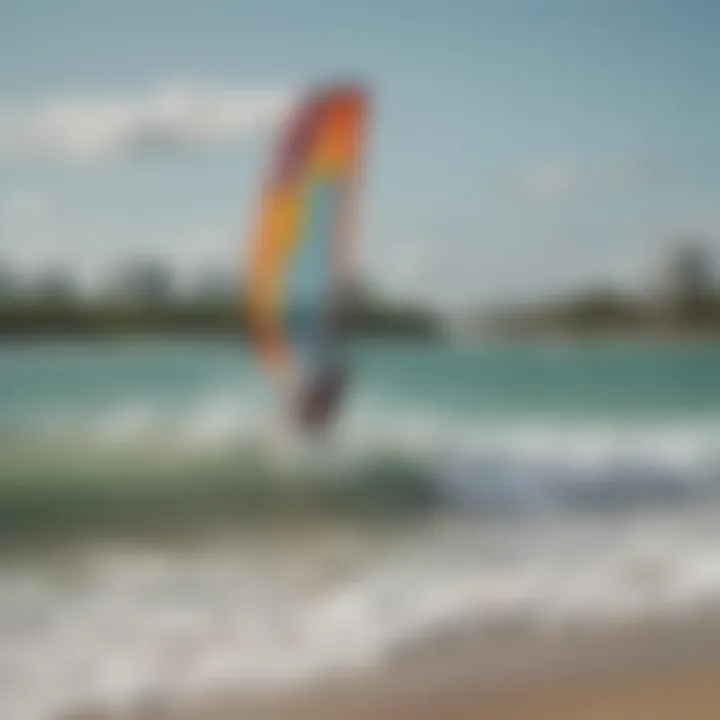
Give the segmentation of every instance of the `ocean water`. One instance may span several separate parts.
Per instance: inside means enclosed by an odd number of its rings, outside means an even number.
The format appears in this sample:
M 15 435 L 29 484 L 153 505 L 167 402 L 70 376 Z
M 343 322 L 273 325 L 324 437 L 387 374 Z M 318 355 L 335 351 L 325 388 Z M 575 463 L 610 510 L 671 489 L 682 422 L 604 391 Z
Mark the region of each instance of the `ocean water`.
M 19 720 L 53 718 L 83 706 L 118 711 L 146 702 L 178 703 L 209 691 L 284 687 L 335 673 L 365 672 L 437 632 L 469 620 L 479 629 L 510 623 L 551 633 L 577 623 L 616 622 L 646 615 L 694 613 L 720 602 L 720 344 L 591 342 L 489 346 L 365 342 L 354 349 L 352 392 L 335 429 L 323 443 L 300 443 L 284 430 L 279 400 L 245 347 L 232 343 L 31 343 L 0 345 L 0 716 Z

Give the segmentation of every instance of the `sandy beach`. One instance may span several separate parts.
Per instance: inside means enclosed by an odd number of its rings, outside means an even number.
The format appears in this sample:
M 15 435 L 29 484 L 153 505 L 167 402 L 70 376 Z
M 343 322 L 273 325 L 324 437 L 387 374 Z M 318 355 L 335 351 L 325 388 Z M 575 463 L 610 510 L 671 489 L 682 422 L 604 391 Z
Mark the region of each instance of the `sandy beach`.
M 528 637 L 465 631 L 438 639 L 370 675 L 329 681 L 306 689 L 253 698 L 228 696 L 208 698 L 189 706 L 146 709 L 128 716 L 135 720 L 325 720 L 457 719 L 492 718 L 515 720 L 709 720 L 720 716 L 720 626 L 713 617 L 701 620 L 658 621 L 566 634 Z M 104 715 L 77 715 L 83 718 L 98 718 Z

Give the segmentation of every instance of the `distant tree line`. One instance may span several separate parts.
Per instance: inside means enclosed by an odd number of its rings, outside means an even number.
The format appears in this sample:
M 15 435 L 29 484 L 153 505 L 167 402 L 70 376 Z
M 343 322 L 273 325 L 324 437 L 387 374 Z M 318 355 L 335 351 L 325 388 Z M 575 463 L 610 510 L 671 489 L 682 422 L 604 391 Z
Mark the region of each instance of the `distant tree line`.
M 599 288 L 541 306 L 523 309 L 510 309 L 494 314 L 486 323 L 487 328 L 500 334 L 543 334 L 552 333 L 583 334 L 624 332 L 641 334 L 645 332 L 697 333 L 720 334 L 720 295 L 682 298 L 666 304 L 630 298 L 610 290 Z
M 248 317 L 240 301 L 229 298 L 198 300 L 169 299 L 148 303 L 115 300 L 90 303 L 77 302 L 71 298 L 56 298 L 40 301 L 0 304 L 0 337 L 11 338 L 50 336 L 100 337 L 122 335 L 178 335 L 244 337 L 248 331 Z M 362 336 L 430 336 L 434 334 L 437 323 L 431 312 L 423 308 L 373 300 L 365 294 L 355 294 L 349 305 L 347 316 L 347 328 L 352 334 Z

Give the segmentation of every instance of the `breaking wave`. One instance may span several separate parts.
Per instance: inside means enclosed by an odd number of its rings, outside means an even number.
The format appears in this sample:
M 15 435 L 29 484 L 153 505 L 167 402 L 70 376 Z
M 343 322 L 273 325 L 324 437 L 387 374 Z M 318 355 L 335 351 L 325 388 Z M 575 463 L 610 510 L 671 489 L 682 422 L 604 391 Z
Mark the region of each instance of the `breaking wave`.
M 500 517 L 507 514 L 571 511 L 626 511 L 648 506 L 709 501 L 720 488 L 720 422 L 616 424 L 574 420 L 517 419 L 504 425 L 443 414 L 356 407 L 325 440 L 303 441 L 283 432 L 252 405 L 244 406 L 225 397 L 208 398 L 190 408 L 163 408 L 144 403 L 127 404 L 108 412 L 70 418 L 44 417 L 43 424 L 0 434 L 3 465 L 0 469 L 0 531 L 4 536 L 48 530 L 59 533 L 102 528 L 150 529 L 198 522 L 266 518 L 269 514 L 302 511 L 348 514 L 425 512 L 438 509 Z

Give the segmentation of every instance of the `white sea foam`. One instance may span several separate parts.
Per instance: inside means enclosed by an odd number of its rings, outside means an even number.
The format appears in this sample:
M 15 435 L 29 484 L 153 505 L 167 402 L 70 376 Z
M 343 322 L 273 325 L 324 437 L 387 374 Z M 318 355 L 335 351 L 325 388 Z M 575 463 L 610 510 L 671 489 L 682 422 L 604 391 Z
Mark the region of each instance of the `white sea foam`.
M 698 606 L 720 606 L 720 537 L 710 517 L 653 516 L 631 523 L 510 526 L 492 528 L 454 527 L 418 531 L 404 543 L 366 549 L 354 566 L 328 556 L 328 537 L 321 546 L 325 554 L 286 546 L 284 556 L 269 556 L 249 545 L 224 545 L 199 551 L 127 552 L 111 549 L 68 562 L 63 573 L 38 567 L 4 568 L 0 573 L 0 699 L 4 717 L 33 720 L 49 719 L 70 708 L 89 705 L 117 710 L 154 697 L 180 701 L 220 689 L 255 689 L 304 682 L 332 673 L 359 672 L 376 666 L 400 648 L 460 622 L 472 621 L 477 633 L 499 622 L 517 621 L 540 632 L 578 622 L 613 622 L 660 614 L 671 616 L 694 611 Z
M 720 418 L 682 422 L 670 420 L 623 422 L 587 418 L 561 419 L 520 416 L 503 422 L 459 416 L 439 411 L 419 413 L 414 409 L 374 411 L 366 401 L 342 417 L 330 444 L 322 449 L 359 468 L 380 458 L 401 460 L 414 466 L 420 475 L 432 477 L 444 494 L 468 498 L 493 490 L 556 495 L 572 487 L 590 489 L 604 486 L 619 491 L 667 491 L 668 487 L 699 488 L 720 484 Z M 289 436 L 279 417 L 273 418 L 250 391 L 240 399 L 236 389 L 214 394 L 183 405 L 169 406 L 148 401 L 128 401 L 117 407 L 94 411 L 68 425 L 38 428 L 33 444 L 37 446 L 41 436 L 75 440 L 95 449 L 109 448 L 127 453 L 164 454 L 178 457 L 189 454 L 253 448 L 270 460 L 292 467 L 301 455 L 294 451 L 289 454 L 280 451 L 301 445 Z
M 379 410 L 366 402 L 344 416 L 333 441 L 333 469 L 371 467 L 380 457 L 406 462 L 423 477 L 428 476 L 452 507 L 471 510 L 471 524 L 432 531 L 417 527 L 402 545 L 377 549 L 367 536 L 359 564 L 319 560 L 309 583 L 301 579 L 305 562 L 312 567 L 315 550 L 302 551 L 288 543 L 283 562 L 273 561 L 243 543 L 190 553 L 178 548 L 127 553 L 112 548 L 69 562 L 62 571 L 36 565 L 0 568 L 0 716 L 21 720 L 44 720 L 83 704 L 117 709 L 151 698 L 175 700 L 224 688 L 243 689 L 305 682 L 335 672 L 355 672 L 376 666 L 399 649 L 456 623 L 472 621 L 478 632 L 497 623 L 517 622 L 544 632 L 574 623 L 613 622 L 662 613 L 672 616 L 720 604 L 720 532 L 712 515 L 704 510 L 709 491 L 720 488 L 720 423 L 715 420 L 618 422 L 584 419 L 518 417 L 502 422 L 441 412 L 419 414 L 414 408 Z M 219 453 L 247 446 L 292 471 L 316 456 L 302 448 L 280 453 L 272 419 L 260 414 L 251 392 L 239 397 L 235 388 L 172 407 L 147 399 L 73 416 L 73 427 L 40 427 L 34 441 L 47 436 L 140 456 L 164 453 L 186 467 L 191 456 Z M 576 506 L 602 508 L 609 502 L 620 511 L 632 506 L 635 514 L 609 513 L 588 517 L 565 511 Z M 508 520 L 503 509 L 542 511 Z M 650 502 L 658 498 L 688 500 L 682 505 Z M 208 483 L 201 465 L 196 481 Z M 152 463 L 142 474 L 152 483 Z M 103 472 L 102 462 L 93 464 L 92 472 Z

